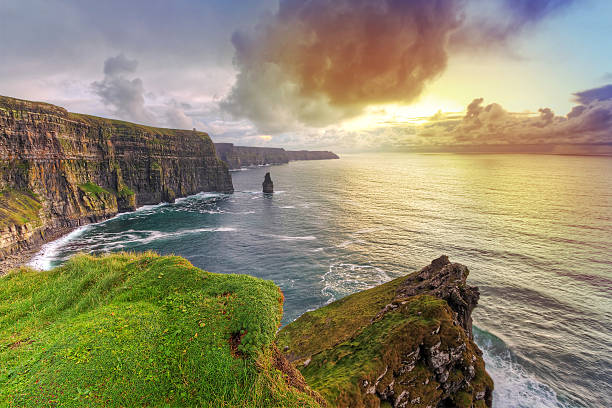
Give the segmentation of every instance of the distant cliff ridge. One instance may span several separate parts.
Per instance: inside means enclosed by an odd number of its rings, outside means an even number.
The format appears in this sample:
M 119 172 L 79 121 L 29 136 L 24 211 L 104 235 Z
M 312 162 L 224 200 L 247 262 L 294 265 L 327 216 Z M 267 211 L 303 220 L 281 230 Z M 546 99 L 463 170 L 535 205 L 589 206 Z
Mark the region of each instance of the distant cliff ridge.
M 231 143 L 215 143 L 215 148 L 220 159 L 227 163 L 231 169 L 235 169 L 248 166 L 272 164 L 283 164 L 291 161 L 306 160 L 316 160 L 339 159 L 337 155 L 328 151 L 288 151 L 282 148 L 253 147 L 237 146 Z
M 233 192 L 233 187 L 228 168 L 216 155 L 214 146 L 207 133 L 192 131 L 154 128 L 121 121 L 71 113 L 60 107 L 48 104 L 21 100 L 0 96 L 0 263 L 11 254 L 32 248 L 74 227 L 108 218 L 120 212 L 132 210 L 141 205 L 154 204 L 203 191 Z

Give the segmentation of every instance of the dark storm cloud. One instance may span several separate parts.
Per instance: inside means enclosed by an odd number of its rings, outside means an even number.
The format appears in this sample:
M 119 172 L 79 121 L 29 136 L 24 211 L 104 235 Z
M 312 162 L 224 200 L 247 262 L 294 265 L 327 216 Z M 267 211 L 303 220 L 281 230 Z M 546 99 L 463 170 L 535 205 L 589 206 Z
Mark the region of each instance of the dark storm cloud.
M 376 104 L 413 102 L 422 92 L 427 83 L 445 71 L 447 60 L 447 43 L 451 37 L 454 47 L 478 48 L 481 41 L 491 45 L 505 44 L 508 39 L 570 4 L 571 0 L 281 0 L 279 11 L 261 21 L 255 30 L 235 33 L 232 39 L 235 50 L 235 64 L 239 72 L 234 88 L 221 106 L 237 117 L 248 117 L 264 132 L 276 132 L 308 126 L 321 127 L 361 114 L 365 107 Z M 481 14 L 480 5 L 490 12 Z
M 583 91 L 574 93 L 575 101 L 582 104 L 588 104 L 595 101 L 603 101 L 612 99 L 612 83 L 604 86 Z
M 461 1 L 457 0 L 282 0 L 277 14 L 268 17 L 252 32 L 236 32 L 232 39 L 236 51 L 235 64 L 240 71 L 235 86 L 223 106 L 235 115 L 251 119 L 264 131 L 282 130 L 301 125 L 322 126 L 360 114 L 366 105 L 396 101 L 411 102 L 420 94 L 426 83 L 440 74 L 446 68 L 447 56 L 445 47 L 448 36 L 458 25 Z

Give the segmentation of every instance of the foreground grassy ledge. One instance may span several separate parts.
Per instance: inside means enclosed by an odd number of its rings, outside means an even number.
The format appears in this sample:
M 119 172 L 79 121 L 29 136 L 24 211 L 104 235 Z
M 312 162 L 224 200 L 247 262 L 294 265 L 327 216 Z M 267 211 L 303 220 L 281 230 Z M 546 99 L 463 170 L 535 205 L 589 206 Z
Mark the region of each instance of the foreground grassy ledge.
M 0 278 L 0 406 L 38 407 L 47 406 L 112 406 L 319 407 L 320 397 L 306 387 L 301 376 L 275 348 L 274 339 L 281 320 L 283 295 L 273 283 L 242 275 L 225 275 L 208 273 L 194 267 L 184 258 L 147 253 L 142 255 L 120 254 L 98 258 L 84 255 L 76 256 L 64 266 L 45 273 L 23 269 Z

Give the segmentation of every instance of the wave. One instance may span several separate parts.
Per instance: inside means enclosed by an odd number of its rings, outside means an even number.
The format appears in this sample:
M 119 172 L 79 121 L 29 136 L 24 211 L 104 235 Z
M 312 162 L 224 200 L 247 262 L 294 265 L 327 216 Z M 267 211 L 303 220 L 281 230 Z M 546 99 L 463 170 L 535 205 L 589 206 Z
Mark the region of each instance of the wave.
M 323 285 L 321 293 L 324 297 L 328 298 L 326 302 L 328 304 L 338 299 L 353 293 L 371 288 L 391 280 L 391 277 L 382 269 L 374 266 L 345 263 L 330 264 L 328 271 L 321 278 Z
M 142 215 L 147 216 L 163 207 L 169 206 L 173 204 L 167 202 L 163 202 L 158 204 L 142 206 L 133 211 L 120 213 L 106 220 L 82 226 L 55 240 L 44 244 L 41 248 L 30 260 L 27 265 L 33 268 L 41 270 L 48 270 L 52 268 L 55 261 L 64 260 L 59 255 L 61 249 L 80 236 L 85 232 L 96 226 L 121 218 L 129 218 Z M 175 203 L 179 203 L 195 198 L 223 197 L 228 195 L 221 193 L 201 192 L 193 195 L 176 199 Z M 235 229 L 229 228 L 219 228 L 215 231 L 232 231 Z M 118 243 L 111 249 L 121 249 L 124 245 Z M 205 228 L 197 232 L 204 232 Z
M 310 241 L 317 240 L 317 237 L 313 236 L 290 236 L 280 235 L 266 234 L 265 236 L 277 239 L 283 241 Z
M 62 247 L 72 240 L 83 234 L 88 229 L 92 228 L 93 224 L 89 224 L 78 228 L 56 240 L 50 242 L 43 245 L 40 250 L 27 264 L 29 266 L 35 269 L 44 270 L 51 269 L 53 262 L 59 259 L 57 256 L 61 247 Z
M 568 407 L 560 401 L 555 391 L 549 386 L 543 383 L 523 368 L 503 341 L 495 336 L 474 326 L 474 339 L 482 351 L 487 371 L 494 381 L 493 406 L 499 408 L 563 408 Z

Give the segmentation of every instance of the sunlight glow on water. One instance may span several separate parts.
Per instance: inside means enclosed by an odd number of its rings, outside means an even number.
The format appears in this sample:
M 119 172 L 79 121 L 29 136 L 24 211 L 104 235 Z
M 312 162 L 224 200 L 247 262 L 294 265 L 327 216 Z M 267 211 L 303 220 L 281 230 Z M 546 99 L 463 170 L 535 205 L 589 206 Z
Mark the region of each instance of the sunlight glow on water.
M 334 161 L 302 162 L 232 173 L 236 192 L 232 195 L 199 194 L 170 204 L 148 207 L 83 229 L 59 243 L 52 244 L 35 260 L 40 267 L 58 264 L 74 253 L 148 249 L 185 256 L 195 265 L 212 272 L 245 273 L 275 281 L 286 295 L 284 324 L 304 313 L 341 297 L 416 270 L 443 254 L 470 267 L 470 283 L 481 288 L 481 301 L 474 314 L 477 342 L 483 349 L 488 368 L 496 382 L 495 407 L 609 407 L 612 390 L 612 262 L 609 257 L 612 244 L 612 158 L 595 157 L 507 155 L 445 155 L 369 154 L 343 157 Z M 259 192 L 265 171 L 270 171 L 278 193 L 268 199 Z

